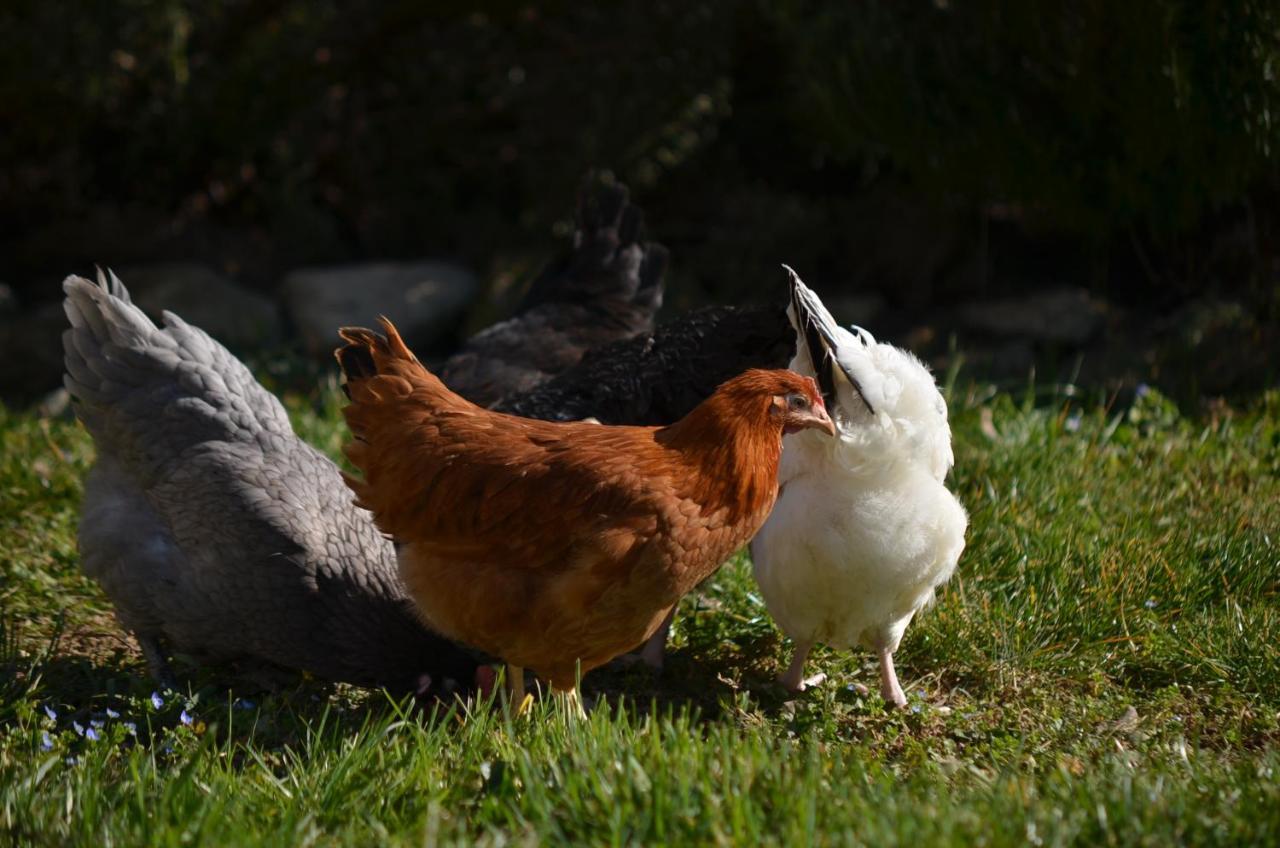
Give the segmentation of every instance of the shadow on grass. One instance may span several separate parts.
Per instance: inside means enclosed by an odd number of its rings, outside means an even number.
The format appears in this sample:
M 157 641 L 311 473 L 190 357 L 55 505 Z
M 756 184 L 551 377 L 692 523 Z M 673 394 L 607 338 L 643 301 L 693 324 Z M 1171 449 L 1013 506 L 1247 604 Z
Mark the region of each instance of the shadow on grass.
M 321 726 L 327 734 L 356 735 L 366 727 L 411 716 L 420 721 L 438 720 L 446 731 L 455 724 L 450 712 L 501 707 L 452 698 L 424 703 L 400 694 L 324 682 L 297 673 L 240 664 L 212 666 L 176 658 L 172 666 L 179 683 L 177 691 L 161 690 L 124 636 L 107 652 L 73 637 L 65 639 L 60 624 L 51 635 L 27 624 L 21 637 L 11 620 L 0 625 L 4 650 L 0 657 L 0 724 L 13 724 L 26 716 L 28 725 L 59 732 L 96 723 L 127 722 L 137 730 L 129 743 L 162 748 L 165 735 L 185 725 L 210 735 L 210 743 L 260 747 L 299 746 Z M 773 631 L 727 636 L 717 628 L 689 627 L 687 644 L 670 652 L 660 676 L 643 666 L 610 666 L 590 672 L 581 686 L 586 699 L 619 720 L 636 721 L 684 714 L 697 724 L 784 719 L 799 732 L 818 709 L 808 702 L 829 698 L 850 709 L 859 697 L 846 687 L 825 688 L 797 696 L 780 689 L 772 677 L 783 648 Z

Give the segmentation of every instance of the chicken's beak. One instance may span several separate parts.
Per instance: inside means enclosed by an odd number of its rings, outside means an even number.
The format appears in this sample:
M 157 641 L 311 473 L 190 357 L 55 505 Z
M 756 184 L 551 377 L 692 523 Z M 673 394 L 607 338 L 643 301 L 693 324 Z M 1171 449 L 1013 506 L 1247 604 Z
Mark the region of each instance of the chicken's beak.
M 836 429 L 834 423 L 824 407 L 814 407 L 809 414 L 802 419 L 804 427 L 818 429 L 833 437 L 836 435 Z
M 784 263 L 784 268 L 789 276 L 791 307 L 799 339 L 807 347 L 821 392 L 827 403 L 837 403 L 834 380 L 833 367 L 839 367 L 871 414 L 875 416 L 875 410 L 867 399 L 856 376 L 840 364 L 834 353 L 837 344 L 833 334 L 834 321 L 815 294 L 805 286 L 795 271 Z

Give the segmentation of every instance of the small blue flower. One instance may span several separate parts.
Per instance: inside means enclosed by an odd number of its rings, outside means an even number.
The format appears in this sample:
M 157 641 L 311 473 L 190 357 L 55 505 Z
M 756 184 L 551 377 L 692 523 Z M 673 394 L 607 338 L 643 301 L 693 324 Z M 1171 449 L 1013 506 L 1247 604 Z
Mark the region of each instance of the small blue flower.
M 48 732 L 43 730 L 42 735 L 41 750 L 48 751 L 53 748 L 53 742 Z
M 85 738 L 91 741 L 99 741 L 99 736 L 97 732 L 94 728 L 91 727 L 86 730 L 84 734 Z
M 192 725 L 193 719 L 185 709 L 183 709 L 179 717 L 180 722 L 185 725 Z
M 43 709 L 45 713 L 50 720 L 57 721 L 57 712 L 48 705 L 44 705 Z
M 111 719 L 117 719 L 120 717 L 120 713 L 108 707 L 105 712 L 106 716 Z
M 65 764 L 73 766 L 78 763 L 78 758 L 74 756 L 69 756 L 65 758 Z
M 104 721 L 100 719 L 94 719 L 90 721 L 90 725 L 94 728 L 98 729 L 102 729 L 104 726 Z
M 1144 607 L 1149 610 L 1155 609 L 1159 605 L 1155 599 L 1147 599 L 1144 604 Z
M 164 705 L 164 701 L 157 691 L 153 691 L 150 696 L 151 703 L 155 709 L 159 709 Z
M 85 729 L 79 722 L 73 721 L 73 728 L 76 733 L 82 737 L 85 733 Z
M 1145 397 L 1150 391 L 1150 386 L 1144 382 L 1137 385 L 1135 391 L 1135 397 L 1140 398 Z
M 921 712 L 921 704 L 914 704 L 911 709 L 913 713 L 917 714 Z
M 1064 429 L 1068 432 L 1078 432 L 1081 426 L 1083 416 L 1080 411 L 1076 411 L 1064 421 Z
M 131 722 L 124 722 L 123 725 L 127 731 L 131 735 L 136 735 L 136 727 L 135 723 Z

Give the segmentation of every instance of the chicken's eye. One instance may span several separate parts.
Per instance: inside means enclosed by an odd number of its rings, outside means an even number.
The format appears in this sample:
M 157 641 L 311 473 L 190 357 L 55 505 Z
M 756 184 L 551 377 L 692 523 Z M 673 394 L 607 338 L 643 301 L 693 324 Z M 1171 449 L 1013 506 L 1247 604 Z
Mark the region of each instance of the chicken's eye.
M 791 409 L 800 411 L 809 409 L 810 401 L 805 395 L 793 394 L 788 397 L 788 404 Z

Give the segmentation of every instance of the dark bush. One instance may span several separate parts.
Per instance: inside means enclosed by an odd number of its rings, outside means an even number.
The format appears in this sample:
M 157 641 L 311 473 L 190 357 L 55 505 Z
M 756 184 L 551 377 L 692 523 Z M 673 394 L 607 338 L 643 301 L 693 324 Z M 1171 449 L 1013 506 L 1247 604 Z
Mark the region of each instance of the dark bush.
M 676 297 L 737 298 L 771 280 L 783 258 L 831 282 L 881 289 L 891 301 L 916 306 L 1035 282 L 1049 265 L 1059 277 L 1147 294 L 1177 277 L 1179 297 L 1208 282 L 1263 292 L 1275 274 L 1277 108 L 1280 104 L 1280 5 L 1255 0 L 1094 2 L 704 2 L 490 3 L 482 13 L 451 4 L 268 0 L 222 2 L 9 0 L 0 11 L 0 281 L 16 284 L 26 299 L 56 297 L 56 280 L 66 271 L 160 259 L 203 260 L 265 287 L 296 264 L 376 256 L 455 255 L 486 271 L 522 266 L 571 208 L 573 188 L 589 167 L 609 167 L 631 184 L 673 253 Z
M 1000 207 L 1052 228 L 1100 239 L 1136 226 L 1161 236 L 1187 231 L 1209 212 L 1233 202 L 1275 174 L 1280 131 L 1280 6 L 1269 0 L 1082 0 L 1042 3 L 938 0 L 931 2 L 866 2 L 831 4 L 784 4 L 773 15 L 794 53 L 801 89 L 794 114 L 815 139 L 815 153 L 899 170 L 932 195 Z
M 23 242 L 23 236 L 105 208 L 157 210 L 178 230 L 200 222 L 256 231 L 283 263 L 365 255 L 492 251 L 495 232 L 531 230 L 545 243 L 547 223 L 572 209 L 572 190 L 587 167 L 604 164 L 651 183 L 705 142 L 725 108 L 726 39 L 715 34 L 716 19 L 704 6 L 661 2 L 622 2 L 605 14 L 590 4 L 495 4 L 489 13 L 450 11 L 456 4 L 379 3 L 299 2 L 295 0 L 193 4 L 168 0 L 137 0 L 100 4 L 17 0 L 0 10 L 0 122 L 0 222 L 29 274 L 50 259 Z

